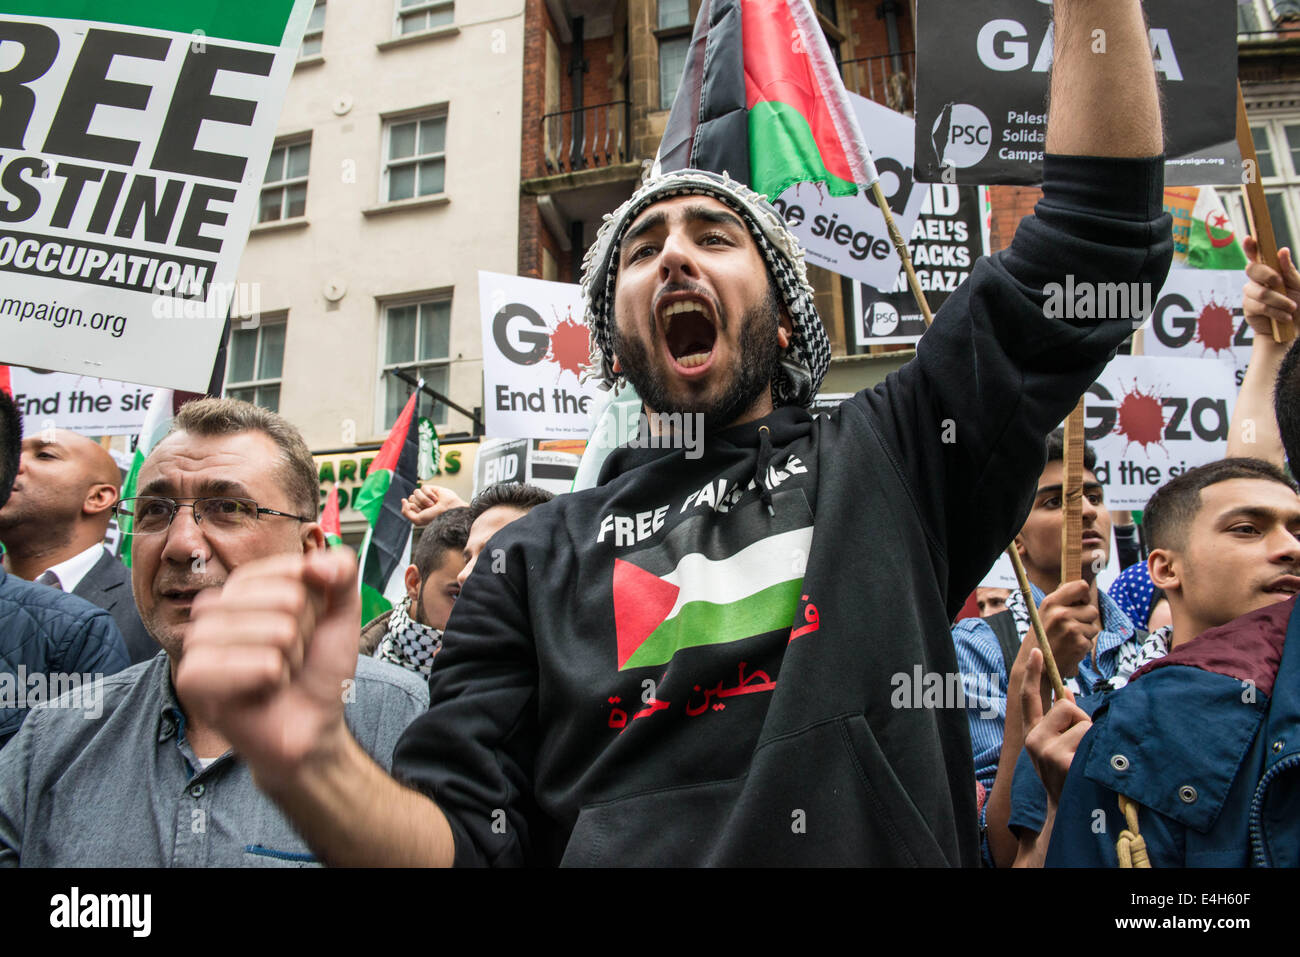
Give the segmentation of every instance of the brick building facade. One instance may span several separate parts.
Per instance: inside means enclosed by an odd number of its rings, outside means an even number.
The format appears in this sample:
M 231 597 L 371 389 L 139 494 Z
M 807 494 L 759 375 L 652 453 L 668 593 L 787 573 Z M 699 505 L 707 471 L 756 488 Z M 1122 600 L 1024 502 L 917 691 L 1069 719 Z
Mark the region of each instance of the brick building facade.
M 700 0 L 526 0 L 518 274 L 577 282 L 581 259 L 603 215 L 630 195 L 656 152 L 667 121 L 671 93 L 662 86 L 680 76 L 680 63 L 671 56 L 684 53 Z M 1300 58 L 1300 29 L 1285 0 L 1244 0 L 1257 8 L 1259 24 L 1239 18 L 1242 84 L 1258 138 L 1277 162 L 1272 178 L 1265 180 L 1280 219 L 1279 241 L 1290 239 L 1300 218 Z M 813 0 L 849 90 L 905 113 L 913 108 L 915 0 Z M 835 353 L 826 391 L 852 391 L 878 381 L 913 354 L 909 347 L 873 346 L 868 355 L 854 355 L 846 342 L 845 306 L 851 292 L 847 279 L 812 266 L 809 272 Z M 1006 248 L 1020 220 L 1030 213 L 1041 193 L 1034 187 L 991 187 L 990 249 Z M 1228 195 L 1229 211 L 1240 221 L 1240 206 Z

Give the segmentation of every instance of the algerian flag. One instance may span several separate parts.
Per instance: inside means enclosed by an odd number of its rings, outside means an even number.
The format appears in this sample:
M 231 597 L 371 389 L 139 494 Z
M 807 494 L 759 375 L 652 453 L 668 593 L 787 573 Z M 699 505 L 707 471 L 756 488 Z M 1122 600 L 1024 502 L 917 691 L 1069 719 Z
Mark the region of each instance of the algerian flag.
M 1188 241 L 1187 266 L 1194 268 L 1238 270 L 1246 268 L 1247 259 L 1234 233 L 1233 226 L 1217 193 L 1212 187 L 1200 187 L 1192 209 Z
M 792 628 L 798 605 L 813 529 L 803 498 L 779 491 L 774 497 L 774 517 L 756 500 L 736 509 L 726 523 L 718 524 L 702 513 L 674 528 L 661 542 L 614 560 L 612 585 L 619 670 L 667 664 L 678 651 L 694 647 L 729 643 Z M 616 541 L 635 533 L 631 517 L 610 515 L 602 523 L 600 536 Z M 734 490 L 722 480 L 707 487 L 693 503 L 714 506 Z
M 772 198 L 798 182 L 821 182 L 831 196 L 852 196 L 879 178 L 818 20 L 807 0 L 704 0 L 700 9 L 682 77 L 659 150 L 658 167 L 666 172 L 689 167 L 722 172 Z
M 325 535 L 327 544 L 331 546 L 342 544 L 340 507 L 339 500 L 339 483 L 335 481 L 328 494 L 320 516 L 320 524 Z
M 122 489 L 121 498 L 126 499 L 136 495 L 139 472 L 145 460 L 159 441 L 167 435 L 171 428 L 174 411 L 174 391 L 166 388 L 155 388 L 138 437 L 131 467 Z M 131 543 L 133 539 L 129 534 L 134 520 L 128 515 L 119 516 L 119 528 L 122 534 L 119 546 L 121 561 L 128 567 L 132 565 Z
M 364 622 L 390 609 L 404 592 L 403 574 L 410 558 L 411 524 L 401 513 L 401 500 L 411 495 L 416 485 L 419 450 L 418 430 L 414 414 L 419 391 L 418 386 L 407 403 L 377 455 L 362 486 L 355 495 L 352 508 L 365 515 L 370 525 L 361 549 L 361 592 Z

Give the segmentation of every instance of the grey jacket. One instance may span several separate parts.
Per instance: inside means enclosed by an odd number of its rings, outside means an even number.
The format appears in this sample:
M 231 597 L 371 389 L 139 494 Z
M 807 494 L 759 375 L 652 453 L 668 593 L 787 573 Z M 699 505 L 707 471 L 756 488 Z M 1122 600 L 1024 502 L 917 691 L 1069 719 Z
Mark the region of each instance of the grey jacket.
M 33 709 L 17 735 L 0 753 L 0 867 L 310 866 L 318 862 L 277 806 L 256 788 L 248 767 L 231 750 L 203 768 L 186 736 L 186 720 L 172 687 L 169 657 L 161 652 L 155 658 Z M 353 685 L 344 688 L 345 721 L 358 742 L 381 766 L 388 768 L 397 736 L 428 705 L 426 684 L 398 666 L 359 657 Z

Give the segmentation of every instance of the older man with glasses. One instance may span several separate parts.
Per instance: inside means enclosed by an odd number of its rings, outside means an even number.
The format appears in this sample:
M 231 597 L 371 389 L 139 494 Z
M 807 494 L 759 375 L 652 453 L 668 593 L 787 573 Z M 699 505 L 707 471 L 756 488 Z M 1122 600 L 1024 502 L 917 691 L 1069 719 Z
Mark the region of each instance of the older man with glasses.
M 256 789 L 250 772 L 219 731 L 199 719 L 176 694 L 172 678 L 184 651 L 193 600 L 203 589 L 220 588 L 233 570 L 245 562 L 274 557 L 288 565 L 301 564 L 308 553 L 326 546 L 317 518 L 318 484 L 314 463 L 299 433 L 280 416 L 236 399 L 204 399 L 187 404 L 178 413 L 171 433 L 157 445 L 140 470 L 138 496 L 119 502 L 115 509 L 132 547 L 132 585 L 143 622 L 167 653 L 106 679 L 98 715 L 58 708 L 36 709 L 0 756 L 0 866 L 294 866 L 316 861 L 279 809 Z M 374 759 L 387 767 L 400 731 L 427 706 L 427 688 L 419 678 L 395 666 L 360 657 L 354 673 L 335 692 L 345 704 L 347 721 Z

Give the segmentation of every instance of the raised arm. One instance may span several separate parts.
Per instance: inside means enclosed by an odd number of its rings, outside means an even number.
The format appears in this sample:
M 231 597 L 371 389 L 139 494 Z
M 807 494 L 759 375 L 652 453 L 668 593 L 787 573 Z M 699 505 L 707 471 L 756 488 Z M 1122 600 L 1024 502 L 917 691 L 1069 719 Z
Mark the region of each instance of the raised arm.
M 1055 0 L 1055 40 L 1046 146 L 1048 152 L 1063 155 L 1127 157 L 1152 156 L 1164 152 L 1158 91 L 1144 14 L 1139 0 Z
M 1228 440 L 1227 455 L 1261 458 L 1280 467 L 1284 465 L 1285 456 L 1273 407 L 1273 390 L 1281 364 L 1292 342 L 1277 343 L 1272 336 L 1272 323 L 1276 322 L 1280 330 L 1291 327 L 1300 315 L 1300 275 L 1287 248 L 1279 250 L 1280 272 L 1259 261 L 1257 244 L 1252 236 L 1243 240 L 1243 248 L 1250 261 L 1246 269 L 1247 282 L 1243 290 L 1243 314 L 1255 334 L 1251 356 L 1235 405 Z

